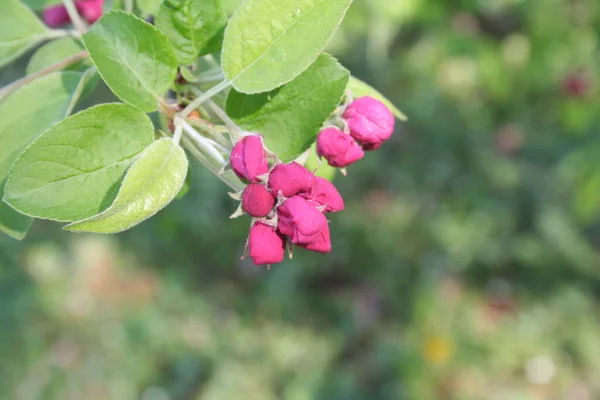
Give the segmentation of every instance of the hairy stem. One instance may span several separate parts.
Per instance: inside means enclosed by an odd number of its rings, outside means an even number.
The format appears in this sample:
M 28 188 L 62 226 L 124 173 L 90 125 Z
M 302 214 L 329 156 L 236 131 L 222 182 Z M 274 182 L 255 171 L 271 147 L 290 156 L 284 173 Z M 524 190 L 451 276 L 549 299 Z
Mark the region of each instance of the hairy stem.
M 182 141 L 188 151 L 216 176 L 236 192 L 240 192 L 244 189 L 245 185 L 234 176 L 230 171 L 222 173 L 222 167 L 215 163 L 208 160 L 208 159 L 197 147 L 194 141 L 187 136 L 182 136 Z
M 191 138 L 204 153 L 208 155 L 213 159 L 222 167 L 226 165 L 225 158 L 221 152 L 225 153 L 228 151 L 217 143 L 210 139 L 206 138 L 198 133 L 197 131 L 184 120 L 178 117 L 175 120 L 175 126 L 181 125 L 186 134 Z
M 216 103 L 211 100 L 207 100 L 209 107 L 226 126 L 232 143 L 237 142 L 242 136 L 242 129 L 232 120 L 231 120 L 224 110 L 221 109 Z M 203 96 L 203 92 L 196 88 L 192 87 L 192 91 L 199 97 Z
M 181 117 L 185 118 L 195 109 L 203 103 L 222 91 L 229 87 L 230 83 L 229 81 L 222 81 L 205 92 L 189 104 L 188 104 L 184 110 L 179 113 Z
M 26 76 L 21 79 L 16 81 L 11 84 L 6 86 L 0 90 L 0 100 L 9 94 L 23 86 L 37 79 L 54 72 L 59 71 L 71 65 L 83 60 L 89 56 L 88 51 L 83 51 L 76 54 L 30 75 Z

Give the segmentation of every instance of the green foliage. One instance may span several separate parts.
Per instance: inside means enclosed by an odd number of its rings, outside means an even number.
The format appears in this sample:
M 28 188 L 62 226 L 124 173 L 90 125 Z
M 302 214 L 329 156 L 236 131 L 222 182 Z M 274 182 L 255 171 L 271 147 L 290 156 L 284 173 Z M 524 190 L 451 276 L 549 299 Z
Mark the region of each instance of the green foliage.
M 168 138 L 163 138 L 152 143 L 139 157 L 131 167 L 124 178 L 118 193 L 112 205 L 103 212 L 98 215 L 67 225 L 65 229 L 76 232 L 117 233 L 129 229 L 155 214 L 172 201 L 182 188 L 187 174 L 188 162 L 185 153 L 181 147 Z
M 36 11 L 45 9 L 47 7 L 57 5 L 62 3 L 62 0 L 22 0 L 23 4 L 24 3 L 32 9 Z
M 16 240 L 23 240 L 33 221 L 32 217 L 25 216 L 17 212 L 1 200 L 4 194 L 4 190 L 5 182 L 0 182 L 0 230 Z
M 366 83 L 354 77 L 350 77 L 348 84 L 348 88 L 352 93 L 355 98 L 357 98 L 365 96 L 369 96 L 379 100 L 386 105 L 399 120 L 403 121 L 407 120 L 407 117 L 389 100 L 378 91 Z
M 137 7 L 145 14 L 150 15 L 154 15 L 158 12 L 159 8 L 163 1 L 161 0 L 135 0 L 136 2 Z
M 70 117 L 48 129 L 19 156 L 11 169 L 5 189 L 4 201 L 21 213 L 35 217 L 69 222 L 93 216 L 107 207 L 113 200 L 125 172 L 132 163 L 153 140 L 153 130 L 151 122 L 145 114 L 124 104 L 106 104 L 87 109 Z
M 311 67 L 291 82 L 273 91 L 259 94 L 249 95 L 232 90 L 227 99 L 226 111 L 233 120 L 247 130 L 259 132 L 264 136 L 265 143 L 269 149 L 277 154 L 284 161 L 291 161 L 310 147 L 324 122 L 340 102 L 348 81 L 349 73 L 335 59 L 328 55 L 321 55 Z
M 150 112 L 157 110 L 157 99 L 163 95 L 175 78 L 177 66 L 173 52 L 167 38 L 153 26 L 134 16 L 123 12 L 114 11 L 105 15 L 88 30 L 83 36 L 84 43 L 102 78 L 118 97 L 129 104 L 143 111 Z
M 221 48 L 222 36 L 227 20 L 226 16 L 219 0 L 205 0 L 201 1 L 191 0 L 164 0 L 156 17 L 156 25 L 170 40 L 179 64 L 192 64 L 199 56 L 217 51 Z
M 37 72 L 45 68 L 53 65 L 84 50 L 83 46 L 72 38 L 65 37 L 51 41 L 40 47 L 29 60 L 26 71 L 27 75 Z M 89 66 L 89 63 L 79 63 L 63 68 L 67 70 L 83 71 Z
M 265 0 L 246 0 L 236 10 L 225 31 L 222 55 L 222 67 L 226 77 L 239 92 L 251 94 L 269 91 L 281 86 L 294 79 L 312 64 L 328 43 L 353 0 L 301 0 L 297 1 Z
M 321 177 L 330 181 L 333 181 L 335 177 L 337 172 L 337 168 L 332 167 L 327 164 L 326 160 L 319 160 L 318 154 L 316 150 L 316 144 L 313 144 L 305 165 L 306 168 L 314 172 L 316 176 Z
M 3 0 L 0 3 L 0 66 L 5 65 L 21 55 L 34 46 L 45 39 L 52 37 L 51 32 L 46 28 L 32 11 L 18 0 Z
M 81 79 L 81 74 L 74 72 L 58 72 L 39 79 L 11 94 L 0 103 L 0 139 L 2 143 L 0 147 L 0 182 L 5 179 L 11 166 L 19 154 L 37 137 L 46 129 L 67 116 L 71 104 L 76 98 L 74 94 Z

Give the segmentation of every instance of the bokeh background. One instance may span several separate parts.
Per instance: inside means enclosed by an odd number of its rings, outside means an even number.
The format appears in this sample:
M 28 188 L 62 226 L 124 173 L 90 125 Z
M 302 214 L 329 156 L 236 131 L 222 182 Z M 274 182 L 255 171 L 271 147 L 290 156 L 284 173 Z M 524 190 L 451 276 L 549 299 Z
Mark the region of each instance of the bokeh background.
M 35 400 L 124 400 L 317 399 L 336 400 L 391 399 L 590 400 L 600 398 L 600 99 L 598 94 L 600 5 L 597 0 L 356 0 L 329 49 L 356 75 L 383 91 L 411 120 L 400 124 L 392 140 L 334 180 L 346 200 L 346 211 L 330 216 L 334 250 L 327 256 L 298 251 L 292 260 L 267 270 L 240 260 L 249 223 L 248 219 L 227 220 L 237 205 L 226 195 L 227 188 L 199 165 L 195 165 L 190 192 L 154 218 L 125 233 L 113 236 L 79 235 L 62 232 L 58 223 L 36 221 L 26 241 L 18 242 L 0 235 L 0 399 Z M 22 73 L 24 62 L 2 71 L 2 85 Z

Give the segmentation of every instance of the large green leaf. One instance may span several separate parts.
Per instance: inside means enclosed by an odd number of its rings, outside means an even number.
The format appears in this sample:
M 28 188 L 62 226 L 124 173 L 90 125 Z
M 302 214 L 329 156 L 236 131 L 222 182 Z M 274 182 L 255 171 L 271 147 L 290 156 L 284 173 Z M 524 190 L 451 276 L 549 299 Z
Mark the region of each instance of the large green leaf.
M 24 238 L 32 223 L 33 219 L 30 217 L 22 215 L 0 200 L 0 231 L 5 233 L 15 239 L 20 240 Z M 0 182 L 0 199 L 3 197 L 5 182 Z
M 230 20 L 225 32 L 222 56 L 222 66 L 226 77 L 238 91 L 245 93 L 257 93 L 272 90 L 292 80 L 309 67 L 323 50 L 343 18 L 353 0 L 246 0 L 238 7 Z
M 3 181 L 16 158 L 28 145 L 46 129 L 66 117 L 71 104 L 76 99 L 74 95 L 81 78 L 81 74 L 76 72 L 57 72 L 36 80 L 12 93 L 0 102 L 0 181 Z
M 78 232 L 116 233 L 129 229 L 155 214 L 172 201 L 181 189 L 185 180 L 188 167 L 188 161 L 184 151 L 169 138 L 164 138 L 156 141 L 149 146 L 127 172 L 115 201 L 107 210 L 93 217 L 67 225 L 65 229 Z
M 61 221 L 79 220 L 96 214 L 111 204 L 126 170 L 139 155 L 153 140 L 153 127 L 151 121 L 144 113 L 124 104 L 104 104 L 83 111 L 72 116 L 48 129 L 19 156 L 10 171 L 5 190 L 4 200 L 16 210 L 30 216 Z
M 219 50 L 222 39 L 222 34 L 227 22 L 227 18 L 222 8 L 220 0 L 165 0 L 161 6 L 156 17 L 156 26 L 171 40 L 179 64 L 192 64 L 198 56 Z
M 0 0 L 0 66 L 4 65 L 21 55 L 41 41 L 56 36 L 53 32 L 48 30 L 31 10 L 18 0 Z
M 378 91 L 366 83 L 354 77 L 351 77 L 348 84 L 348 88 L 352 93 L 355 98 L 366 96 L 369 96 L 379 100 L 387 106 L 398 119 L 403 121 L 407 120 L 407 117 L 389 100 Z
M 331 56 L 322 54 L 313 65 L 294 80 L 282 87 L 270 92 L 251 95 L 243 94 L 233 90 L 229 93 L 226 106 L 227 112 L 233 120 L 247 130 L 259 132 L 263 135 L 268 148 L 273 151 L 284 161 L 290 161 L 309 148 L 314 141 L 322 125 L 330 114 L 334 111 L 343 96 L 350 74 Z
M 157 110 L 157 99 L 165 93 L 176 76 L 177 66 L 172 48 L 167 38 L 153 26 L 130 14 L 119 11 L 112 11 L 104 16 L 98 21 L 83 35 L 84 43 L 89 52 L 94 63 L 103 79 L 112 90 L 119 98 L 142 111 L 151 112 Z
M 45 68 L 53 65 L 84 50 L 82 46 L 78 42 L 71 38 L 65 37 L 47 43 L 41 47 L 33 54 L 27 66 L 26 73 L 28 75 L 39 71 Z M 89 62 L 82 62 L 66 67 L 65 70 L 72 70 L 81 71 L 86 69 L 91 64 Z

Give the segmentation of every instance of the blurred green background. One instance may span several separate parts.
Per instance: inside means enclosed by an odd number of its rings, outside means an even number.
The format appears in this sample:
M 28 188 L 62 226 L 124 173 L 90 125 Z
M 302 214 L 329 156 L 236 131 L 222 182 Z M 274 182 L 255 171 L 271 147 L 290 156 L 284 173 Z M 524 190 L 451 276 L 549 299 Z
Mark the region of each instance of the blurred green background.
M 600 9 L 598 0 L 356 0 L 329 49 L 358 77 L 377 87 L 408 115 L 411 121 L 399 124 L 393 139 L 334 180 L 346 200 L 346 211 L 330 216 L 334 251 L 326 256 L 297 251 L 293 259 L 266 271 L 241 258 L 249 222 L 246 218 L 227 220 L 236 207 L 222 182 L 195 164 L 190 193 L 142 225 L 116 236 L 78 235 L 62 232 L 58 223 L 36 221 L 28 238 L 21 243 L 0 235 L 0 399 L 86 400 L 307 399 L 347 400 L 378 399 L 469 399 L 514 400 L 547 399 L 591 400 L 600 398 L 600 99 L 598 94 Z M 2 85 L 22 73 L 24 63 L 2 70 Z

